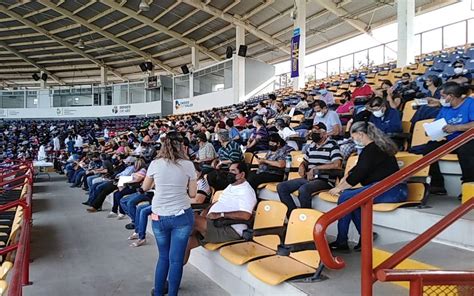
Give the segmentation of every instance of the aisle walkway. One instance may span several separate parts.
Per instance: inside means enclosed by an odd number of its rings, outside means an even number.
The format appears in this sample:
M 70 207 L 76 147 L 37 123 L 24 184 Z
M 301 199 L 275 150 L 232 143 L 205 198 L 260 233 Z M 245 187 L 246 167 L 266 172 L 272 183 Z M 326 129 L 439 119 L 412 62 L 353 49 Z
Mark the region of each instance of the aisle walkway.
M 130 242 L 126 239 L 130 232 L 123 227 L 128 220 L 105 219 L 107 211 L 93 214 L 86 213 L 85 208 L 81 203 L 87 197 L 81 189 L 70 189 L 63 176 L 52 174 L 51 183 L 42 177 L 34 186 L 33 205 L 32 259 L 30 279 L 34 285 L 24 288 L 24 295 L 45 296 L 140 296 L 150 295 L 150 290 L 153 285 L 154 270 L 157 258 L 157 250 L 153 237 L 149 236 L 148 244 L 138 248 L 129 247 Z M 191 265 L 186 265 L 179 295 L 228 295 L 225 291 Z M 111 208 L 107 204 L 104 208 Z

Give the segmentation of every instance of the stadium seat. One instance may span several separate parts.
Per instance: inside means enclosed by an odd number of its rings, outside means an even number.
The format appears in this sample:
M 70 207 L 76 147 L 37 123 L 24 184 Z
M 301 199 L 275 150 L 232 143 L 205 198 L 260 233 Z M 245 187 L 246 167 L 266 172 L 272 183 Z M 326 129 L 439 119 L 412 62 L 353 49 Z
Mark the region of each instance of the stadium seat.
M 318 197 L 323 200 L 334 203 L 337 203 L 338 199 L 338 196 L 331 195 L 328 191 L 323 191 L 325 192 L 320 192 L 318 193 Z M 357 155 L 354 155 L 349 157 L 346 163 L 344 174 L 346 176 L 349 172 L 357 163 L 358 157 Z M 355 186 L 358 187 L 360 186 Z
M 4 261 L 1 266 L 0 269 L 0 280 L 4 280 L 6 277 L 8 273 L 13 267 L 13 263 L 9 261 Z
M 288 175 L 288 180 L 291 180 L 296 179 L 300 177 L 297 171 L 300 165 L 303 161 L 304 159 L 304 155 L 302 151 L 291 151 L 290 153 L 292 161 L 291 166 L 291 171 Z M 270 182 L 268 183 L 264 183 L 266 184 L 265 189 L 266 189 L 273 192 L 277 192 L 277 185 L 281 182 Z
M 0 280 L 0 296 L 6 295 L 7 288 L 8 286 L 7 282 L 4 280 Z
M 316 222 L 323 213 L 312 209 L 294 209 L 289 219 L 284 245 L 278 248 L 287 251 L 286 253 L 277 251 L 277 254 L 250 262 L 247 269 L 253 276 L 266 283 L 272 285 L 277 285 L 286 280 L 315 274 L 320 264 L 320 260 L 318 251 L 314 250 L 313 229 Z
M 265 233 L 265 229 L 282 229 L 285 221 L 287 209 L 286 205 L 277 201 L 261 201 L 258 205 L 255 217 L 254 227 L 252 241 L 243 242 L 224 247 L 220 249 L 220 254 L 228 261 L 236 265 L 241 265 L 254 259 L 275 254 L 277 247 L 281 242 L 278 234 Z M 259 229 L 264 231 L 262 234 L 257 233 Z

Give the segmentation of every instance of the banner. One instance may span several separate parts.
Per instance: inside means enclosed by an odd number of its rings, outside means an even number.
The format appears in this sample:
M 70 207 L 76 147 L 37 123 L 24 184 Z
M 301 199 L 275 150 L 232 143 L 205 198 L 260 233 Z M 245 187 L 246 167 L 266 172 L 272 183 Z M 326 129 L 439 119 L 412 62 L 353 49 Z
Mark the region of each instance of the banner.
M 292 37 L 291 42 L 291 78 L 298 77 L 299 75 L 299 61 L 298 63 L 299 55 L 300 35 L 297 35 Z

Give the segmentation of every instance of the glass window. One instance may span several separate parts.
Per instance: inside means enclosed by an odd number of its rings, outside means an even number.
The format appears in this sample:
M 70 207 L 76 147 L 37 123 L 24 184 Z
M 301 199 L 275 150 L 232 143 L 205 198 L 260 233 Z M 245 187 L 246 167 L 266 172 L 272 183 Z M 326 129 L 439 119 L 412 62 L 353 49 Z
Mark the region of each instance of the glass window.
M 320 79 L 328 77 L 327 68 L 327 63 L 321 63 L 316 65 L 316 79 Z
M 161 88 L 155 88 L 153 89 L 147 89 L 146 92 L 146 102 L 150 102 L 159 101 L 160 99 L 160 92 Z
M 10 91 L 5 91 L 0 94 L 1 101 L 1 108 L 24 108 L 24 105 L 25 95 L 24 91 L 14 91 L 8 92 Z
M 227 61 L 222 63 L 197 71 L 193 73 L 193 92 L 194 96 L 197 96 L 230 88 L 232 87 L 232 61 Z
M 329 76 L 337 74 L 339 74 L 339 68 L 340 64 L 339 63 L 339 59 L 336 59 L 328 61 L 328 74 Z
M 385 45 L 385 61 L 383 62 L 387 63 L 390 62 L 398 60 L 397 59 L 397 49 L 398 43 L 399 42 L 395 41 Z
M 368 50 L 363 50 L 365 51 L 362 51 L 354 53 L 354 58 L 355 68 L 357 69 L 362 67 L 366 67 L 368 64 Z
M 375 66 L 380 65 L 384 63 L 384 58 L 383 45 L 381 46 L 379 46 L 369 49 L 369 65 L 371 66 Z
M 130 100 L 129 102 L 133 104 L 134 103 L 144 103 L 145 101 L 145 94 L 144 83 L 132 83 L 134 84 L 130 84 Z
M 27 91 L 26 104 L 26 108 L 38 108 L 38 93 L 35 91 Z
M 422 53 L 430 53 L 434 51 L 441 50 L 442 48 L 442 33 L 441 28 L 429 31 L 422 34 Z
M 315 79 L 315 65 L 308 67 L 305 68 L 305 82 L 314 81 Z
M 340 63 L 341 65 L 341 70 L 343 73 L 352 71 L 354 68 L 353 62 L 354 62 L 352 53 L 349 55 L 348 55 L 341 57 Z
M 189 97 L 189 89 L 190 87 L 189 74 L 185 74 L 187 75 L 178 76 L 174 77 L 173 82 L 174 80 L 174 99 L 190 98 Z
M 464 22 L 460 22 L 444 27 L 443 36 L 443 48 L 446 48 L 458 46 L 463 46 L 466 42 L 466 23 Z

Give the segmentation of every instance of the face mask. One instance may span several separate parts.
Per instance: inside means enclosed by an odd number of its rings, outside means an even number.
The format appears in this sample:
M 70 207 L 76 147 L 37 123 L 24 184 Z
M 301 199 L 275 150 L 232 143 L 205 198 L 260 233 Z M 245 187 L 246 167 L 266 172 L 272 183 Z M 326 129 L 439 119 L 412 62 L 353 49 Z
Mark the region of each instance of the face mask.
M 463 72 L 463 68 L 461 67 L 456 67 L 458 68 L 454 68 L 454 73 L 457 75 L 461 74 Z
M 312 133 L 311 136 L 312 141 L 316 143 L 319 143 L 320 142 L 322 138 L 320 134 L 318 133 Z
M 362 148 L 366 146 L 361 142 L 353 138 L 353 142 L 355 143 L 357 149 L 358 148 Z
M 277 145 L 269 145 L 269 149 L 272 151 L 276 151 L 278 149 Z
M 403 80 L 402 83 L 405 84 L 405 85 L 409 83 L 409 80 Z
M 383 116 L 384 114 L 385 113 L 381 110 L 377 110 L 372 113 L 374 116 L 379 118 Z
M 323 117 L 324 115 L 324 114 L 321 110 L 320 112 L 316 112 L 316 116 L 319 117 Z
M 446 101 L 446 100 L 445 98 L 441 98 L 440 100 L 440 104 L 444 107 L 451 107 L 451 103 Z
M 227 180 L 229 184 L 232 184 L 236 182 L 237 181 L 236 179 L 236 175 L 232 173 L 229 172 L 227 176 Z
M 322 95 L 326 95 L 327 94 L 327 90 L 326 89 L 323 89 L 319 90 L 319 93 Z

